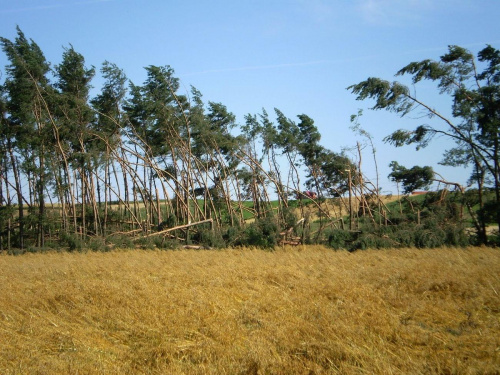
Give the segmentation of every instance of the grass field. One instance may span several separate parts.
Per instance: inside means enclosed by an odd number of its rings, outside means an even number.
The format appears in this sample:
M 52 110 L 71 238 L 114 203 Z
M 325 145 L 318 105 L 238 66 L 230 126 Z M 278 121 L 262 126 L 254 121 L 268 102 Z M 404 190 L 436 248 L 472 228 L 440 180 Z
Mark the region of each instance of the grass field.
M 116 251 L 105 253 L 51 253 L 16 256 L 0 255 L 0 374 L 345 374 L 500 374 L 500 250 L 487 248 L 337 252 L 320 247 L 296 247 L 269 252 L 249 249 L 214 251 Z

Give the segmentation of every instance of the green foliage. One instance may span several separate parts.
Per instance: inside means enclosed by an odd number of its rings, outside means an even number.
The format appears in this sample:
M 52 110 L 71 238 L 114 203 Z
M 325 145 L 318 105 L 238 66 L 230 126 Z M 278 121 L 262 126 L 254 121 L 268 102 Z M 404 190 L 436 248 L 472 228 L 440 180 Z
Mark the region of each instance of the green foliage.
M 403 166 L 399 165 L 396 161 L 392 161 L 389 166 L 392 168 L 392 172 L 388 176 L 391 180 L 402 184 L 404 189 L 404 194 L 408 194 L 416 190 L 423 189 L 428 189 L 429 185 L 431 184 L 434 173 L 432 167 L 428 166 L 421 167 L 417 166 L 408 169 Z
M 241 244 L 241 240 L 243 237 L 244 233 L 242 229 L 242 228 L 231 226 L 230 226 L 226 228 L 222 234 L 222 237 L 226 246 L 231 247 L 231 246 L 235 246 L 239 244 Z
M 445 245 L 455 245 L 453 244 L 448 244 L 446 235 L 445 231 L 438 227 L 436 228 L 429 227 L 425 228 L 426 227 L 418 229 L 415 234 L 415 246 L 421 248 L 434 248 L 439 247 Z
M 417 150 L 426 146 L 427 146 L 433 135 L 433 130 L 429 127 L 424 125 L 420 125 L 415 130 L 411 131 L 399 129 L 394 132 L 388 136 L 384 138 L 384 142 L 394 145 L 395 147 L 399 147 L 412 144 L 417 144 Z
M 266 217 L 264 218 L 258 219 L 244 228 L 243 238 L 237 242 L 237 245 L 244 246 L 252 246 L 266 248 L 274 248 L 277 244 L 279 229 L 278 225 L 274 217 Z
M 125 249 L 128 248 L 133 248 L 134 244 L 133 239 L 129 236 L 121 234 L 113 234 L 108 237 L 107 238 L 107 243 L 113 244 L 114 247 Z
M 78 235 L 72 233 L 62 232 L 60 235 L 60 241 L 62 245 L 63 246 L 67 246 L 69 249 L 69 251 L 81 251 L 85 248 L 84 243 Z
M 357 232 L 352 232 L 340 230 L 331 231 L 328 237 L 327 244 L 335 249 L 345 249 L 350 251 L 370 249 L 397 248 L 417 247 L 420 248 L 434 248 L 444 246 L 467 246 L 471 244 L 469 237 L 465 233 L 464 228 L 459 225 L 447 225 L 443 227 L 439 226 L 435 227 L 409 223 L 387 228 L 383 227 L 376 229 L 367 228 Z
M 485 181 L 490 180 L 496 192 L 496 203 L 500 201 L 500 175 L 499 171 L 500 159 L 500 51 L 489 45 L 478 52 L 476 61 L 473 54 L 464 48 L 457 46 L 449 46 L 449 51 L 436 62 L 428 59 L 418 62 L 412 62 L 397 72 L 397 76 L 411 75 L 414 85 L 424 80 L 436 82 L 439 93 L 450 95 L 452 100 L 452 118 L 446 118 L 429 104 L 416 97 L 407 87 L 397 82 L 392 83 L 376 78 L 370 78 L 347 88 L 361 100 L 369 98 L 376 100 L 373 109 L 384 109 L 398 113 L 404 116 L 414 108 L 419 108 L 429 117 L 437 117 L 443 126 L 419 125 L 415 130 L 397 130 L 384 139 L 398 147 L 410 144 L 416 144 L 418 148 L 425 147 L 434 136 L 443 135 L 455 141 L 457 147 L 445 151 L 443 164 L 460 167 L 472 165 L 473 169 L 471 180 L 475 182 L 480 190 L 484 189 Z M 500 210 L 497 209 L 495 220 L 500 230 Z M 479 220 L 487 220 L 488 215 L 482 215 Z
M 222 233 L 217 230 L 213 230 L 205 228 L 206 229 L 201 229 L 193 239 L 198 243 L 208 248 L 223 248 L 227 247 L 227 244 Z
M 160 236 L 153 236 L 151 237 L 142 237 L 134 241 L 134 247 L 137 247 L 141 249 L 148 250 L 160 249 L 165 250 L 172 250 L 178 248 L 181 244 L 175 239 L 171 239 Z
M 112 143 L 116 140 L 122 121 L 120 109 L 123 103 L 126 93 L 125 83 L 127 79 L 124 72 L 115 65 L 105 60 L 102 66 L 101 71 L 102 75 L 105 80 L 101 93 L 90 101 L 91 105 L 98 113 L 94 125 L 97 131 L 101 132 L 105 135 L 106 139 Z
M 63 51 L 61 63 L 52 70 L 39 47 L 18 29 L 15 41 L 0 38 L 0 44 L 8 62 L 0 89 L 0 248 L 19 247 L 35 251 L 59 244 L 71 251 L 107 251 L 110 247 L 175 248 L 183 241 L 216 248 L 236 245 L 272 248 L 278 243 L 280 231 L 292 228 L 306 243 L 323 242 L 335 248 L 360 249 L 371 247 L 462 245 L 467 242 L 462 223 L 464 204 L 472 205 L 483 225 L 499 219 L 498 191 L 499 68 L 500 52 L 489 46 L 478 53 L 478 60 L 486 68 L 477 70 L 473 54 L 455 45 L 438 61 L 427 60 L 411 63 L 399 71 L 397 75 L 411 74 L 415 84 L 423 80 L 436 81 L 440 92 L 452 95 L 454 116 L 462 122 L 455 124 L 412 96 L 412 91 L 400 83 L 371 78 L 349 88 L 359 99 L 374 98 L 376 109 L 387 109 L 403 116 L 416 106 L 445 122 L 447 129 L 421 125 L 412 130 L 397 130 L 384 140 L 397 146 L 413 144 L 423 148 L 438 133 L 457 140 L 457 147 L 446 151 L 444 164 L 461 166 L 471 164 L 474 171 L 471 177 L 480 194 L 451 199 L 430 194 L 419 202 L 408 198 L 386 215 L 377 202 L 369 204 L 373 215 L 354 219 L 356 231 L 324 230 L 325 216 L 319 206 L 325 206 L 328 198 L 361 191 L 361 172 L 347 155 L 330 150 L 320 144 L 321 135 L 312 118 L 301 113 L 294 122 L 277 109 L 274 122 L 264 109 L 260 115 L 246 115 L 241 135 L 235 135 L 236 118 L 224 104 L 210 101 L 205 105 L 200 92 L 192 87 L 190 97 L 178 93 L 181 85 L 170 66 L 147 66 L 145 82 L 127 87 L 126 75 L 117 66 L 106 61 L 99 70 L 105 83 L 94 98 L 89 97 L 96 68 L 86 67 L 84 57 L 70 46 Z M 428 187 L 434 175 L 430 166 L 407 169 L 393 161 L 391 179 L 403 185 L 405 193 Z M 213 229 L 206 224 L 175 232 L 175 241 L 166 236 L 134 237 L 158 224 L 158 231 L 207 218 L 213 218 Z M 487 197 L 486 186 L 495 185 L 494 203 Z M 155 200 L 161 195 L 175 197 L 157 207 Z M 294 229 L 298 214 L 306 219 L 306 225 Z M 371 136 L 358 126 L 354 129 L 371 142 Z M 309 222 L 309 215 L 320 217 L 318 222 Z M 304 187 L 314 193 L 306 200 Z M 277 193 L 278 201 L 269 200 Z M 46 200 L 55 203 L 48 208 Z
M 368 220 L 358 222 L 358 231 L 331 230 L 325 237 L 326 244 L 336 249 L 342 248 L 351 251 L 372 248 L 404 248 L 408 247 L 429 248 L 444 246 L 469 246 L 472 242 L 472 238 L 467 234 L 460 204 L 461 193 L 441 191 L 441 192 L 428 193 L 423 196 L 406 197 L 401 201 L 402 213 L 399 212 L 399 202 L 393 202 L 388 207 L 391 212 L 387 219 L 389 224 L 380 226 Z
M 500 247 L 500 236 L 497 232 L 496 234 L 490 235 L 488 237 L 488 242 L 493 246 Z
M 500 203 L 492 200 L 486 202 L 482 208 L 480 208 L 479 212 L 478 212 L 482 222 L 489 224 L 490 223 L 496 223 L 498 213 L 500 210 Z
M 387 236 L 382 236 L 378 233 L 369 232 L 371 233 L 361 233 L 351 245 L 350 248 L 351 251 L 358 250 L 375 249 L 392 248 L 397 247 L 397 243 L 393 240 Z
M 109 251 L 110 248 L 107 246 L 105 238 L 100 236 L 93 236 L 95 237 L 90 237 L 87 244 L 86 243 L 86 248 L 93 251 L 105 252 Z
M 294 208 L 289 206 L 290 207 L 283 207 L 281 211 L 282 222 L 282 227 L 285 229 L 291 228 L 295 228 L 296 226 L 297 220 L 298 222 L 297 216 L 294 212 Z
M 350 249 L 352 248 L 351 244 L 356 240 L 358 234 L 354 232 L 350 232 L 345 230 L 336 229 L 327 233 L 327 244 L 331 247 L 335 249 Z
M 409 112 L 413 105 L 412 101 L 408 99 L 409 93 L 409 89 L 405 86 L 397 82 L 392 83 L 378 78 L 371 77 L 364 81 L 358 84 L 349 86 L 347 89 L 358 95 L 356 100 L 363 100 L 368 98 L 375 99 L 377 103 L 371 108 L 375 110 L 386 109 L 400 114 L 403 116 Z

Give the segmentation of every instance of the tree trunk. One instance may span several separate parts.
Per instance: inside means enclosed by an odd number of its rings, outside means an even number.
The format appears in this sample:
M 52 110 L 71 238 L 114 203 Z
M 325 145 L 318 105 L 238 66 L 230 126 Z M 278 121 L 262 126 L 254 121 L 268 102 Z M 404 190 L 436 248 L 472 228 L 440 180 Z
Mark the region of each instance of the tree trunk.
M 16 192 L 18 199 L 18 207 L 19 211 L 18 215 L 19 225 L 19 246 L 22 250 L 24 247 L 24 213 L 23 200 L 20 180 L 19 173 L 17 165 L 17 161 L 15 157 L 12 149 L 12 145 L 10 140 L 8 140 L 8 151 L 11 158 L 11 163 L 15 181 L 16 188 Z

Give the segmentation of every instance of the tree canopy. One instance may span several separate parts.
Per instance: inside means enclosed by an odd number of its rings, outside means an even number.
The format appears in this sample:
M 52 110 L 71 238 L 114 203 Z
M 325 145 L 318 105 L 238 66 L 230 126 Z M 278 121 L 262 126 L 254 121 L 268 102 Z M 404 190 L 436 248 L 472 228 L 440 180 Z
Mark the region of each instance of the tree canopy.
M 386 237 L 397 220 L 405 225 L 414 221 L 413 205 L 404 217 L 396 218 L 382 200 L 378 180 L 375 185 L 363 174 L 362 151 L 359 142 L 357 161 L 340 150 L 331 150 L 322 143 L 320 131 L 313 118 L 302 112 L 292 119 L 278 109 L 245 116 L 243 125 L 225 104 L 214 101 L 204 102 L 201 92 L 193 87 L 185 93 L 173 67 L 149 65 L 145 69 L 146 77 L 143 83 L 130 82 L 118 66 L 106 60 L 99 68 L 88 65 L 83 55 L 70 45 L 63 49 L 60 63 L 51 66 L 39 47 L 18 28 L 15 40 L 0 38 L 0 44 L 8 62 L 0 84 L 0 249 L 43 248 L 62 244 L 74 250 L 86 246 L 105 249 L 108 245 L 169 247 L 181 243 L 190 246 L 192 242 L 209 246 L 250 245 L 272 247 L 277 244 L 324 243 L 335 247 L 340 242 L 351 249 L 364 248 L 366 244 L 387 245 Z M 479 211 L 470 209 L 476 203 L 461 201 L 462 208 L 466 203 L 485 242 L 485 224 L 494 215 L 498 218 L 500 196 L 498 148 L 499 52 L 489 45 L 478 53 L 479 68 L 473 55 L 463 48 L 452 46 L 440 61 L 425 60 L 407 65 L 397 75 L 411 75 L 414 85 L 423 80 L 436 81 L 439 92 L 453 98 L 452 119 L 445 118 L 430 105 L 419 100 L 406 85 L 377 78 L 370 78 L 349 88 L 360 99 L 375 99 L 374 109 L 385 109 L 405 116 L 417 106 L 443 121 L 443 127 L 421 125 L 412 130 L 396 130 L 384 140 L 396 146 L 414 144 L 423 148 L 437 135 L 445 135 L 456 141 L 456 147 L 446 151 L 442 163 L 460 166 L 473 165 L 471 179 L 478 187 Z M 405 193 L 428 187 L 435 178 L 433 168 L 416 166 L 408 169 L 394 161 L 389 178 L 403 186 Z M 453 227 L 434 226 L 436 231 L 449 231 L 449 244 L 464 243 L 462 218 L 452 206 L 440 213 Z M 441 234 L 428 239 L 425 227 L 406 244 L 441 244 Z M 484 197 L 490 184 L 497 195 L 494 204 Z M 372 137 L 358 125 L 355 130 L 370 141 L 375 159 Z M 102 87 L 91 86 L 97 74 L 102 76 Z M 428 201 L 426 210 L 437 212 Z M 405 244 L 399 237 L 390 243 Z M 349 231 L 343 226 L 348 217 Z
M 384 109 L 405 116 L 415 109 L 422 110 L 427 116 L 439 119 L 441 125 L 422 124 L 411 130 L 400 129 L 387 136 L 385 141 L 397 147 L 414 144 L 419 148 L 425 147 L 436 135 L 446 136 L 455 142 L 455 147 L 445 151 L 442 163 L 447 165 L 462 166 L 472 165 L 473 171 L 471 181 L 475 183 L 481 192 L 484 188 L 485 181 L 490 181 L 495 192 L 497 223 L 500 230 L 500 157 L 499 150 L 500 112 L 500 51 L 488 45 L 477 53 L 477 58 L 468 50 L 459 46 L 452 45 L 438 61 L 428 59 L 408 64 L 397 72 L 396 76 L 410 75 L 414 86 L 424 80 L 436 82 L 439 93 L 450 96 L 452 100 L 451 117 L 446 117 L 433 107 L 432 103 L 426 103 L 406 86 L 396 81 L 392 82 L 378 78 L 371 77 L 357 84 L 347 87 L 351 92 L 357 95 L 357 100 L 374 99 L 376 104 L 371 108 L 375 110 Z

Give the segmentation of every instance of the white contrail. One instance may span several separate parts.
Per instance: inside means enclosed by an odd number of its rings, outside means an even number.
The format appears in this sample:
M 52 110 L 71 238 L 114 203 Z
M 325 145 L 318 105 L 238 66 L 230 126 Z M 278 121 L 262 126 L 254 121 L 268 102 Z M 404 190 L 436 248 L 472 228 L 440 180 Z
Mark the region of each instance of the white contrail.
M 213 69 L 183 74 L 184 76 L 201 75 L 199 74 L 216 73 L 225 72 L 242 71 L 255 70 L 280 68 L 302 66 L 323 64 L 331 62 L 328 60 L 319 60 L 317 61 L 306 62 L 292 63 L 287 63 L 266 65 L 252 66 L 248 66 L 229 68 Z
M 214 69 L 207 70 L 196 72 L 181 74 L 181 75 L 185 76 L 202 75 L 200 74 L 215 73 L 227 72 L 244 71 L 257 70 L 282 68 L 306 66 L 326 64 L 349 62 L 366 59 L 374 57 L 375 56 L 367 56 L 367 57 L 347 59 L 331 60 L 320 60 L 305 62 L 290 63 L 272 64 L 268 65 L 248 66 L 228 68 Z
M 448 46 L 443 46 L 439 47 L 435 47 L 405 51 L 392 54 L 386 54 L 370 55 L 350 58 L 329 60 L 318 60 L 305 62 L 289 63 L 249 66 L 214 69 L 210 69 L 202 71 L 181 74 L 180 72 L 179 75 L 184 77 L 207 74 L 214 73 L 221 73 L 243 71 L 259 70 L 272 69 L 307 66 L 329 64 L 347 63 L 351 62 L 368 60 L 380 58 L 387 58 L 389 55 L 394 56 L 398 56 L 443 51 L 447 51 Z M 470 43 L 466 44 L 460 44 L 459 46 L 466 48 L 481 46 L 485 46 L 488 44 L 493 44 L 500 43 L 499 39 L 494 41 Z
M 115 0 L 89 0 L 87 1 L 83 1 L 71 3 L 63 3 L 48 5 L 44 5 L 22 8 L 4 9 L 0 10 L 0 14 L 17 13 L 34 11 L 52 9 L 66 7 L 74 5 L 84 5 L 96 3 L 99 3 L 113 1 Z

